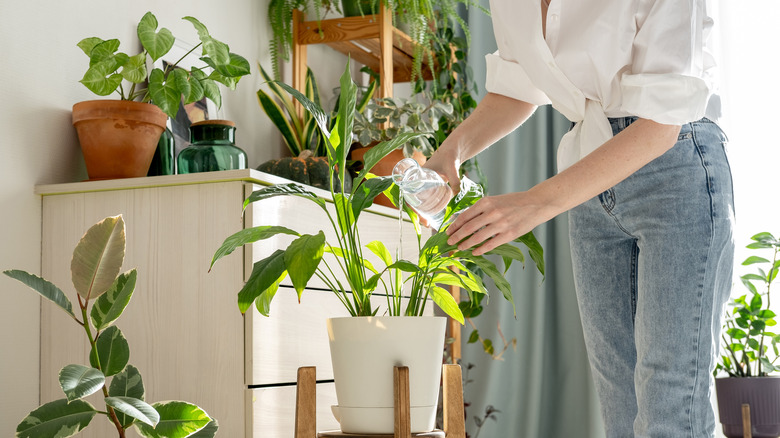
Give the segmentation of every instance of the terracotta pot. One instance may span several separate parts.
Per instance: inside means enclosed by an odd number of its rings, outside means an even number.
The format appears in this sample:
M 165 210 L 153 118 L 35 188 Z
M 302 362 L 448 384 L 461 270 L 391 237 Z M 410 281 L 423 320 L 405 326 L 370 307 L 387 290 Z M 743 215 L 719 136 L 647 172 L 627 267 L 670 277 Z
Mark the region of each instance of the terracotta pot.
M 719 415 L 723 428 L 724 436 L 731 438 L 743 437 L 742 412 L 742 404 L 748 404 L 750 408 L 752 434 L 753 438 L 774 438 L 780 436 L 780 377 L 745 377 L 743 378 L 722 378 L 716 379 L 716 389 Z
M 392 175 L 393 167 L 400 161 L 405 158 L 401 149 L 396 149 L 382 159 L 372 168 L 371 173 L 380 176 L 388 176 Z M 366 152 L 371 149 L 371 146 L 353 149 L 351 156 L 352 160 L 363 162 L 363 158 Z M 381 194 L 375 198 L 374 203 L 392 208 L 396 208 L 387 196 Z M 415 151 L 412 158 L 422 166 L 428 160 L 421 152 Z
M 77 131 L 90 180 L 125 178 L 146 176 L 160 137 L 166 126 L 168 116 L 155 105 L 132 101 L 110 100 L 94 100 L 77 103 L 73 107 L 72 122 Z

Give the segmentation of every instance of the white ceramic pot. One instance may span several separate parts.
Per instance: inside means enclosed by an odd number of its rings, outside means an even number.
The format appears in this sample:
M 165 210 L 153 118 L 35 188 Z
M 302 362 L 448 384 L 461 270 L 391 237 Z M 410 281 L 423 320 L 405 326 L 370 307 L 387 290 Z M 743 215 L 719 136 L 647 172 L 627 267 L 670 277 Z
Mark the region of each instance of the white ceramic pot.
M 333 410 L 343 433 L 393 434 L 393 366 L 405 366 L 409 368 L 412 433 L 424 433 L 434 429 L 441 374 L 446 318 L 442 317 L 347 317 L 329 319 L 327 323 L 338 404 Z

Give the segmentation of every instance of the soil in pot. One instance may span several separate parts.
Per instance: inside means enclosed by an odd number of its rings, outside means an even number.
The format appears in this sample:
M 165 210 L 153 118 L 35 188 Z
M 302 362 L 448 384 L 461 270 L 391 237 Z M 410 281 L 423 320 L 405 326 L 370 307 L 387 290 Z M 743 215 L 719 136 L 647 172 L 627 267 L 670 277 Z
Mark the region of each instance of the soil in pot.
M 73 106 L 72 121 L 78 135 L 90 180 L 94 180 L 139 177 L 146 176 L 159 141 L 168 119 L 167 115 L 155 105 L 140 102 L 117 100 L 95 100 L 77 103 Z

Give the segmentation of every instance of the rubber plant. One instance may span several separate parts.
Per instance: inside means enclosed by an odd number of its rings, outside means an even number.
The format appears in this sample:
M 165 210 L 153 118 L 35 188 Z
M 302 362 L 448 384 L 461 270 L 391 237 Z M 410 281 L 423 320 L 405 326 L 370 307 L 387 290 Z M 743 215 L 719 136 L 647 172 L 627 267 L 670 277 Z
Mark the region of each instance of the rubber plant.
M 262 315 L 269 315 L 271 301 L 277 292 L 279 283 L 289 275 L 299 300 L 311 277 L 316 276 L 326 284 L 352 316 L 374 316 L 379 310 L 371 302 L 371 296 L 379 286 L 383 285 L 389 316 L 421 316 L 429 298 L 451 317 L 463 323 L 463 315 L 455 300 L 440 284 L 456 284 L 467 289 L 473 294 L 487 293 L 483 282 L 462 264 L 461 260 L 470 260 L 484 270 L 509 301 L 513 302 L 510 286 L 494 263 L 488 258 L 473 255 L 470 251 L 454 251 L 455 247 L 446 243 L 447 237 L 442 230 L 423 243 L 416 214 L 407 207 L 403 207 L 416 226 L 421 252 L 418 260 L 410 261 L 394 257 L 382 242 L 376 241 L 363 245 L 357 224 L 362 212 L 371 206 L 375 197 L 383 192 L 399 198 L 391 177 L 373 177 L 368 173 L 378 161 L 396 148 L 421 135 L 417 133 L 403 133 L 392 139 L 378 144 L 366 154 L 364 168 L 353 181 L 352 191 L 329 189 L 335 212 L 328 209 L 326 200 L 295 183 L 270 186 L 253 192 L 244 202 L 244 208 L 253 203 L 279 196 L 298 196 L 319 205 L 336 236 L 336 241 L 327 241 L 322 229 L 316 234 L 302 234 L 283 226 L 262 226 L 245 229 L 227 238 L 214 254 L 211 265 L 241 246 L 282 234 L 296 236 L 290 245 L 255 263 L 250 278 L 238 294 L 238 308 L 243 314 L 254 304 Z M 313 116 L 326 141 L 330 174 L 344 174 L 356 110 L 357 88 L 350 76 L 348 63 L 340 82 L 341 88 L 335 127 L 332 131 L 328 127 L 326 114 L 319 106 L 294 89 L 282 83 L 277 84 L 294 96 Z M 477 201 L 479 192 L 465 191 L 449 203 L 448 217 Z M 523 260 L 523 254 L 517 247 L 505 244 L 490 253 L 499 255 L 506 260 Z M 543 271 L 541 248 L 530 233 L 522 242 L 530 244 L 532 258 Z M 385 265 L 380 271 L 364 258 L 364 248 L 376 255 Z M 401 293 L 406 282 L 413 286 L 407 307 L 402 306 Z M 323 258 L 324 253 L 332 254 L 337 266 Z M 344 272 L 347 284 L 343 283 L 333 272 Z
M 210 438 L 216 434 L 219 425 L 203 409 L 191 403 L 180 401 L 169 401 L 149 404 L 145 400 L 143 381 L 138 369 L 129 363 L 130 352 L 128 342 L 115 323 L 131 300 L 136 285 L 137 273 L 135 269 L 120 274 L 125 254 L 125 225 L 121 215 L 106 218 L 89 228 L 77 244 L 71 262 L 72 283 L 77 293 L 78 307 L 75 311 L 72 302 L 60 288 L 45 279 L 21 270 L 5 270 L 4 274 L 25 284 L 60 308 L 83 329 L 90 348 L 89 365 L 71 364 L 60 369 L 59 380 L 65 398 L 45 403 L 28 414 L 16 428 L 16 438 L 62 438 L 75 435 L 88 426 L 96 415 L 105 416 L 116 428 L 119 437 L 125 437 L 128 429 L 132 427 L 141 435 L 148 438 L 180 438 L 187 437 Z M 100 394 L 106 407 L 100 410 L 84 399 L 93 394 Z
M 207 98 L 221 107 L 221 93 L 218 82 L 234 90 L 240 78 L 250 73 L 249 64 L 245 58 L 230 51 L 229 46 L 210 35 L 208 29 L 196 18 L 189 16 L 183 18 L 194 26 L 200 42 L 186 54 L 163 70 L 156 67 L 148 70 L 147 65 L 160 59 L 170 51 L 176 39 L 167 28 L 158 29 L 158 21 L 151 12 L 147 12 L 138 23 L 137 34 L 143 48 L 139 54 L 131 55 L 118 51 L 121 43 L 118 39 L 104 40 L 95 36 L 81 40 L 77 45 L 89 58 L 89 67 L 80 82 L 96 95 L 107 96 L 116 93 L 120 99 L 153 103 L 173 119 L 176 115 L 181 103 L 187 104 Z M 202 67 L 182 68 L 177 64 L 196 49 L 201 49 Z

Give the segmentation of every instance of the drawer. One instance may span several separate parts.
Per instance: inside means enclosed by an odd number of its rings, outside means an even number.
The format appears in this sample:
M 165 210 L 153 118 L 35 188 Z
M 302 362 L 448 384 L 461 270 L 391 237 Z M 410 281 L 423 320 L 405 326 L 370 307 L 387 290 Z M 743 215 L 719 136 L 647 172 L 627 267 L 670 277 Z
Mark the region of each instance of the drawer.
M 295 408 L 296 398 L 296 385 L 249 389 L 246 393 L 247 419 L 246 438 L 291 438 L 295 436 L 294 431 Z M 316 425 L 318 431 L 339 429 L 339 425 L 333 416 L 330 407 L 337 404 L 334 382 L 328 383 L 317 383 L 316 388 L 317 416 Z M 319 369 L 317 379 L 320 380 Z

